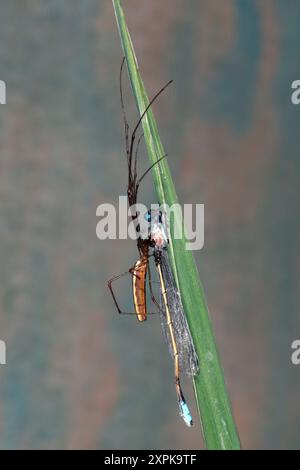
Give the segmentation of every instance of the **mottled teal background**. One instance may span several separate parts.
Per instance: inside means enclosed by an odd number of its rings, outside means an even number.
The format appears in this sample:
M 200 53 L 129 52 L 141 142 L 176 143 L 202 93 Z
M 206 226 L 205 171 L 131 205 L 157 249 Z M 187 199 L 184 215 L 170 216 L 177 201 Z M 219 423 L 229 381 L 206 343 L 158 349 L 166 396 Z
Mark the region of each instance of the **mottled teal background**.
M 97 206 L 103 202 L 118 203 L 118 196 L 125 193 L 126 179 L 123 133 L 118 92 L 118 74 L 122 54 L 110 0 L 2 0 L 0 8 L 0 78 L 7 82 L 7 104 L 0 107 L 0 338 L 7 342 L 7 366 L 0 366 L 0 448 L 119 448 L 199 448 L 199 422 L 193 430 L 187 429 L 178 417 L 172 380 L 172 365 L 160 332 L 159 317 L 152 316 L 146 324 L 137 324 L 135 319 L 116 315 L 105 281 L 133 264 L 137 248 L 131 241 L 99 241 L 95 236 Z M 300 176 L 299 141 L 300 108 L 291 104 L 291 81 L 300 78 L 300 2 L 295 0 L 124 0 L 123 4 L 147 89 L 151 95 L 171 77 L 175 83 L 155 106 L 155 112 L 181 202 L 205 203 L 205 248 L 195 254 L 208 301 L 239 431 L 244 448 L 300 448 L 300 369 L 290 363 L 291 342 L 300 337 L 300 245 L 299 198 Z M 134 103 L 127 88 L 126 101 L 131 122 L 136 120 Z M 154 200 L 150 176 L 143 186 L 143 199 Z M 121 285 L 119 294 L 125 307 L 130 304 L 129 286 Z M 141 150 L 141 167 L 147 167 L 145 149 Z M 188 397 L 192 400 L 192 386 L 185 384 Z

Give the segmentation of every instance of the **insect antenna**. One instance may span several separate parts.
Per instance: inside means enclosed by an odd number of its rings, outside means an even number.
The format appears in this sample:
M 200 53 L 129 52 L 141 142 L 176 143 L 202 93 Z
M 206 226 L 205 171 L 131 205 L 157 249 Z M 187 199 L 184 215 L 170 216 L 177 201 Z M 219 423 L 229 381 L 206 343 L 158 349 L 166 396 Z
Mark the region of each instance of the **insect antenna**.
M 127 192 L 131 206 L 136 202 L 138 188 L 141 182 L 147 174 L 153 167 L 156 164 L 161 160 L 166 157 L 166 155 L 162 157 L 155 162 L 145 171 L 141 177 L 137 181 L 137 160 L 139 144 L 145 133 L 142 133 L 138 140 L 135 151 L 133 168 L 132 169 L 133 151 L 136 133 L 145 115 L 155 101 L 174 80 L 171 80 L 158 91 L 151 100 L 140 117 L 131 135 L 131 139 L 129 139 L 129 126 L 125 109 L 123 94 L 123 75 L 124 65 L 126 61 L 126 57 L 124 56 L 121 63 L 119 80 L 120 90 L 120 98 L 123 117 L 125 134 L 125 140 L 128 169 L 128 188 Z
M 160 158 L 153 163 L 143 174 L 138 180 L 137 183 L 137 189 L 139 185 L 144 178 L 152 168 L 162 160 L 167 157 L 168 154 L 166 154 Z
M 138 140 L 136 147 L 135 155 L 134 168 L 134 180 L 136 180 L 137 176 L 137 162 L 138 152 L 139 146 L 141 141 L 144 136 L 144 133 L 142 133 Z
M 146 107 L 144 111 L 140 117 L 133 131 L 131 136 L 131 140 L 129 152 L 129 155 L 132 155 L 133 147 L 135 139 L 135 135 L 144 117 L 149 109 L 155 101 L 163 92 L 173 81 L 174 80 L 170 80 L 167 84 L 162 87 L 154 96 Z

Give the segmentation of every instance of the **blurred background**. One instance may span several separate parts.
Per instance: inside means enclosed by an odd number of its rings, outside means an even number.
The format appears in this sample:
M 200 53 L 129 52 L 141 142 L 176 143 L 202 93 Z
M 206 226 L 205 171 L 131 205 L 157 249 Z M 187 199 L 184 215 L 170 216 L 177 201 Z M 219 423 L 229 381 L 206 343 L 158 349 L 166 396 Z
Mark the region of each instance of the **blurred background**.
M 119 196 L 126 193 L 126 176 L 123 130 L 118 91 L 118 77 L 122 54 L 111 2 L 107 0 L 2 0 L 0 10 L 0 79 L 7 83 L 7 105 L 0 105 L 0 338 L 7 343 L 7 366 L 0 366 L 0 448 L 179 449 L 203 447 L 198 421 L 193 429 L 186 428 L 179 417 L 173 386 L 172 363 L 161 335 L 159 317 L 153 316 L 144 324 L 138 324 L 134 317 L 117 315 L 107 288 L 107 279 L 130 268 L 136 259 L 136 247 L 133 241 L 99 241 L 96 237 L 96 207 L 103 202 L 117 205 Z M 299 78 L 300 3 L 296 0 L 163 0 L 123 0 L 123 5 L 147 90 L 150 96 L 172 77 L 175 82 L 153 107 L 181 203 L 205 203 L 205 247 L 195 254 L 207 298 L 238 428 L 244 448 L 300 448 L 300 367 L 291 365 L 291 341 L 300 338 L 299 298 L 300 255 L 299 190 L 300 182 L 299 131 L 300 108 L 291 104 L 291 82 Z M 138 118 L 125 74 L 127 111 L 132 125 Z M 150 175 L 142 186 L 141 199 L 156 202 Z M 119 294 L 125 309 L 130 303 L 130 288 L 121 281 Z M 140 154 L 140 169 L 147 167 L 147 154 L 142 146 Z M 193 401 L 191 384 L 185 383 L 186 395 Z

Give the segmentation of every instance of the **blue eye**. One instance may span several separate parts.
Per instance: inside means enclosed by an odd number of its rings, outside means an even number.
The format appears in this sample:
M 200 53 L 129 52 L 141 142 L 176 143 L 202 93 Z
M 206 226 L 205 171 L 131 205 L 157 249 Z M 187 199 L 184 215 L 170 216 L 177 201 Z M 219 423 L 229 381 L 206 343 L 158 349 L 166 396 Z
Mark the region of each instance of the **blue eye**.
M 144 217 L 147 222 L 150 222 L 151 220 L 151 214 L 149 210 L 145 215 Z

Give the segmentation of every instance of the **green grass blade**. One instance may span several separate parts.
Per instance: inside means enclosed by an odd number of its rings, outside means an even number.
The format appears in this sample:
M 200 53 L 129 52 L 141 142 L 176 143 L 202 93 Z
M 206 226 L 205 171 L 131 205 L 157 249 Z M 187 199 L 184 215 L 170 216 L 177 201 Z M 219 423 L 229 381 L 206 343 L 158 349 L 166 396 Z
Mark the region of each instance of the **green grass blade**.
M 177 211 L 171 224 L 170 256 L 175 277 L 178 284 L 190 329 L 199 358 L 201 370 L 199 375 L 194 380 L 194 389 L 201 421 L 205 441 L 207 449 L 240 449 L 240 442 L 235 424 L 213 333 L 208 310 L 202 286 L 192 252 L 185 249 L 186 239 L 173 239 L 172 232 L 177 225 L 181 224 L 180 211 Z M 122 7 L 119 0 L 112 0 L 114 8 L 122 45 L 125 55 L 132 88 L 140 115 L 142 114 L 149 102 L 141 77 L 130 36 L 127 27 Z M 159 164 L 154 166 L 153 171 L 154 183 L 159 203 L 171 206 L 178 201 L 174 185 L 168 166 L 167 159 L 163 159 Z M 158 132 L 156 122 L 151 108 L 142 121 L 148 155 L 151 163 L 153 163 L 165 154 Z

